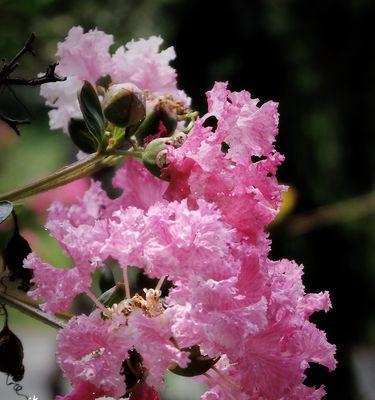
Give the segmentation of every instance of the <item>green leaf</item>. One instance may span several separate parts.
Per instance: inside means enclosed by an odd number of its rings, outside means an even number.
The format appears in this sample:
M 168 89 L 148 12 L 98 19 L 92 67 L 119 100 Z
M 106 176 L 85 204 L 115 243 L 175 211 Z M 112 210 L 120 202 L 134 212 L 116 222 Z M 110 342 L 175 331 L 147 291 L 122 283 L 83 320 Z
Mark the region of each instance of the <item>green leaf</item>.
M 94 87 L 86 80 L 78 96 L 81 111 L 83 115 L 86 125 L 88 129 L 98 142 L 99 144 L 102 142 L 105 126 L 105 122 L 100 102 Z
M 107 307 L 111 307 L 113 304 L 117 304 L 121 302 L 121 301 L 125 299 L 125 285 L 122 283 L 116 283 L 116 285 L 102 294 L 98 299 L 101 303 Z
M 7 201 L 0 201 L 0 224 L 6 220 L 7 218 L 11 213 L 13 209 L 13 205 L 11 202 Z
M 77 119 L 73 118 L 69 122 L 68 128 L 69 134 L 74 144 L 81 150 L 86 153 L 94 153 L 98 147 L 98 143 L 96 139 L 87 128 L 85 121 L 81 119 Z
M 111 269 L 108 265 L 105 265 L 104 267 L 100 269 L 99 280 L 98 285 L 99 283 L 99 287 L 102 292 L 103 293 L 109 290 L 115 286 L 115 280 L 114 275 Z

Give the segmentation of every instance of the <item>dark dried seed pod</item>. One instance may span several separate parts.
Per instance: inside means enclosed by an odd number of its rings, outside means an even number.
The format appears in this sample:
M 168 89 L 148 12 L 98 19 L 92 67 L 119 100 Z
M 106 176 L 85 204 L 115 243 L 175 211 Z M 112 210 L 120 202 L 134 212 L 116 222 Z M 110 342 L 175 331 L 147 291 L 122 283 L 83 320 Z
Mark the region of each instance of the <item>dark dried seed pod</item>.
M 15 223 L 15 228 L 14 232 L 12 236 L 7 244 L 3 254 L 5 268 L 6 266 L 9 271 L 9 279 L 13 281 L 18 280 L 21 282 L 19 288 L 20 290 L 27 291 L 31 288 L 31 280 L 33 276 L 32 270 L 23 267 L 24 260 L 32 251 L 26 239 L 25 239 L 20 235 L 16 215 L 13 211 L 13 215 Z
M 20 340 L 8 327 L 8 316 L 5 310 L 5 323 L 3 328 L 0 334 L 0 371 L 6 374 L 11 376 L 15 382 L 22 381 L 24 374 L 24 370 L 23 361 L 24 355 L 22 342 Z

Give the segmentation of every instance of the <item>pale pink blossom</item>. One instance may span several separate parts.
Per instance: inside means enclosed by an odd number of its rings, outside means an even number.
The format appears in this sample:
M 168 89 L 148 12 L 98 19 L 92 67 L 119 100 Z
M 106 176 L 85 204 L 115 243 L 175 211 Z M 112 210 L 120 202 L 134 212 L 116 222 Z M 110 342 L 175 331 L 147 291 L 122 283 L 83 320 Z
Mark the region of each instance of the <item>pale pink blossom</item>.
M 152 36 L 147 39 L 134 40 L 118 48 L 113 56 L 113 65 L 111 75 L 115 83 L 130 82 L 144 90 L 146 89 L 155 95 L 160 95 L 171 94 L 188 104 L 188 99 L 184 92 L 177 89 L 177 75 L 175 70 L 169 65 L 171 61 L 175 59 L 176 55 L 174 48 L 170 47 L 164 50 L 160 51 L 160 47 L 164 41 L 161 37 Z
M 65 81 L 48 83 L 41 86 L 41 95 L 46 98 L 46 104 L 53 108 L 49 113 L 51 129 L 62 129 L 67 132 L 70 118 L 81 118 L 77 95 L 85 80 L 90 82 L 94 85 L 99 78 L 109 75 L 114 83 L 131 83 L 144 90 L 154 97 L 168 95 L 173 95 L 175 99 L 187 105 L 191 102 L 184 92 L 177 89 L 176 72 L 169 64 L 176 56 L 172 46 L 164 50 L 160 50 L 163 40 L 159 37 L 153 36 L 147 39 L 134 40 L 118 48 L 112 56 L 109 50 L 114 37 L 96 29 L 90 30 L 85 33 L 82 27 L 77 26 L 70 29 L 64 41 L 58 44 L 57 57 L 59 64 L 56 69 L 57 73 L 67 78 Z
M 125 386 L 124 377 L 120 374 L 123 362 L 127 357 L 128 350 L 132 349 L 132 343 L 124 332 L 120 329 L 113 329 L 113 323 L 111 319 L 102 319 L 99 310 L 89 316 L 81 315 L 72 319 L 69 323 L 68 327 L 60 331 L 58 335 L 58 349 L 57 356 L 58 362 L 65 375 L 73 386 L 78 386 L 83 382 L 87 382 L 99 387 L 107 394 L 112 396 L 119 397 L 125 393 Z
M 168 185 L 167 183 L 150 174 L 141 161 L 133 158 L 127 158 L 124 163 L 123 166 L 118 169 L 113 180 L 113 186 L 122 190 L 122 194 L 114 201 L 115 208 L 133 206 L 146 211 L 152 205 L 163 200 L 163 195 Z

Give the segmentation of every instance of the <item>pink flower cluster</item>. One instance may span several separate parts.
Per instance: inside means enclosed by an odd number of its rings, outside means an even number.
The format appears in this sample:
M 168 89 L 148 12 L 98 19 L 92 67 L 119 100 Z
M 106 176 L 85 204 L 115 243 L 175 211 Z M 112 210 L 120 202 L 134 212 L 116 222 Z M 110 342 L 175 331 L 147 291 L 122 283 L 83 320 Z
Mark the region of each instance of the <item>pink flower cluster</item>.
M 275 173 L 283 158 L 273 147 L 278 128 L 277 103 L 269 102 L 261 105 L 246 92 L 230 92 L 225 83 L 217 83 L 208 94 L 208 113 L 197 120 L 186 141 L 178 148 L 168 146 L 167 165 L 162 171 L 162 179 L 156 178 L 137 159 L 127 159 L 113 179 L 113 185 L 123 191 L 115 200 L 109 198 L 98 182 L 93 182 L 79 203 L 68 207 L 56 202 L 50 207 L 47 228 L 74 262 L 73 269 L 56 269 L 32 253 L 26 260 L 25 267 L 33 269 L 36 288 L 29 294 L 44 301 L 42 308 L 49 312 L 66 311 L 76 295 L 83 293 L 91 294 L 92 273 L 110 258 L 116 260 L 125 272 L 130 265 L 143 269 L 148 276 L 162 279 L 167 276 L 174 283 L 166 298 L 160 298 L 159 288 L 146 290 L 144 297 L 139 297 L 142 307 L 135 307 L 136 296 L 107 310 L 97 309 L 92 314 L 75 316 L 58 335 L 58 362 L 77 393 L 89 391 L 100 396 L 121 397 L 127 391 L 123 371 L 124 363 L 134 348 L 140 355 L 146 372 L 143 384 L 131 393 L 132 399 L 158 398 L 155 390 L 162 389 L 164 372 L 175 367 L 189 368 L 189 349 L 198 345 L 202 354 L 216 361 L 215 365 L 197 379 L 205 381 L 209 389 L 201 399 L 278 400 L 322 399 L 325 389 L 304 386 L 305 372 L 310 363 L 320 363 L 331 370 L 335 368 L 335 346 L 328 343 L 325 334 L 309 321 L 310 314 L 322 310 L 327 311 L 331 306 L 328 293 L 306 294 L 302 283 L 303 267 L 290 260 L 273 261 L 268 258 L 271 242 L 265 228 L 278 214 L 284 187 L 278 184 Z M 59 97 L 51 114 L 51 127 L 64 127 L 77 109 L 72 87 L 85 79 L 93 81 L 109 71 L 116 82 L 129 82 L 155 93 L 168 93 L 180 98 L 185 96 L 176 89 L 176 73 L 168 64 L 175 54 L 171 48 L 159 53 L 160 39 L 155 37 L 121 46 L 112 57 L 107 53 L 113 38 L 99 31 L 83 32 L 81 28 L 73 28 L 65 42 L 59 45 L 60 73 L 69 74 L 67 82 L 46 85 L 42 92 L 49 99 Z M 74 393 L 64 399 L 75 399 Z M 215 127 L 208 126 L 214 119 Z
M 42 84 L 41 93 L 46 99 L 46 104 L 53 108 L 49 113 L 51 130 L 62 128 L 66 132 L 70 118 L 78 118 L 81 114 L 77 98 L 77 93 L 85 79 L 94 85 L 98 79 L 109 75 L 114 83 L 131 83 L 142 89 L 146 89 L 156 95 L 172 94 L 175 98 L 187 104 L 189 100 L 185 93 L 176 87 L 176 72 L 169 64 L 176 56 L 173 46 L 159 53 L 159 48 L 164 41 L 159 37 L 153 36 L 148 39 L 134 40 L 118 48 L 112 56 L 108 49 L 113 45 L 113 36 L 96 29 L 84 33 L 82 26 L 72 27 L 63 43 L 59 43 L 57 54 L 59 61 L 56 72 L 62 76 L 67 77 L 66 81 Z

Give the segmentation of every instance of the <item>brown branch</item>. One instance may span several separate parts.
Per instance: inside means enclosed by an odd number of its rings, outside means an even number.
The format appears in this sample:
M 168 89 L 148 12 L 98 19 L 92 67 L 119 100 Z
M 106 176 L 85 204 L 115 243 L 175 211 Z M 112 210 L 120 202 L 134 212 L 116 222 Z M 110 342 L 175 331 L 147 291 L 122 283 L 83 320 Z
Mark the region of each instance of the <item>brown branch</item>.
M 14 78 L 10 76 L 19 65 L 19 59 L 28 52 L 35 56 L 35 52 L 32 46 L 35 39 L 35 34 L 32 33 L 22 48 L 13 58 L 10 62 L 5 62 L 0 72 L 0 85 L 37 86 L 50 82 L 64 81 L 66 77 L 60 77 L 56 72 L 57 63 L 48 65 L 45 73 L 40 76 L 31 79 L 21 78 Z M 31 122 L 27 120 L 22 120 L 11 118 L 0 111 L 0 119 L 4 122 L 19 135 L 20 135 L 19 125 L 28 124 Z
M 45 73 L 38 77 L 30 79 L 18 78 L 11 78 L 9 77 L 2 80 L 0 78 L 0 84 L 14 85 L 33 86 L 38 86 L 50 82 L 65 81 L 67 77 L 61 77 L 56 74 L 55 70 L 58 64 L 58 63 L 48 65 Z
M 7 124 L 10 128 L 14 130 L 17 135 L 20 136 L 20 130 L 18 129 L 18 125 L 21 125 L 30 124 L 30 121 L 28 120 L 19 120 L 11 118 L 0 112 L 0 120 L 1 120 Z
M 7 77 L 17 68 L 19 64 L 18 62 L 22 56 L 28 52 L 35 56 L 35 52 L 33 48 L 32 47 L 32 43 L 33 43 L 35 39 L 35 35 L 36 34 L 32 33 L 22 48 L 13 58 L 9 63 L 5 62 L 2 69 L 0 71 L 0 81 Z

